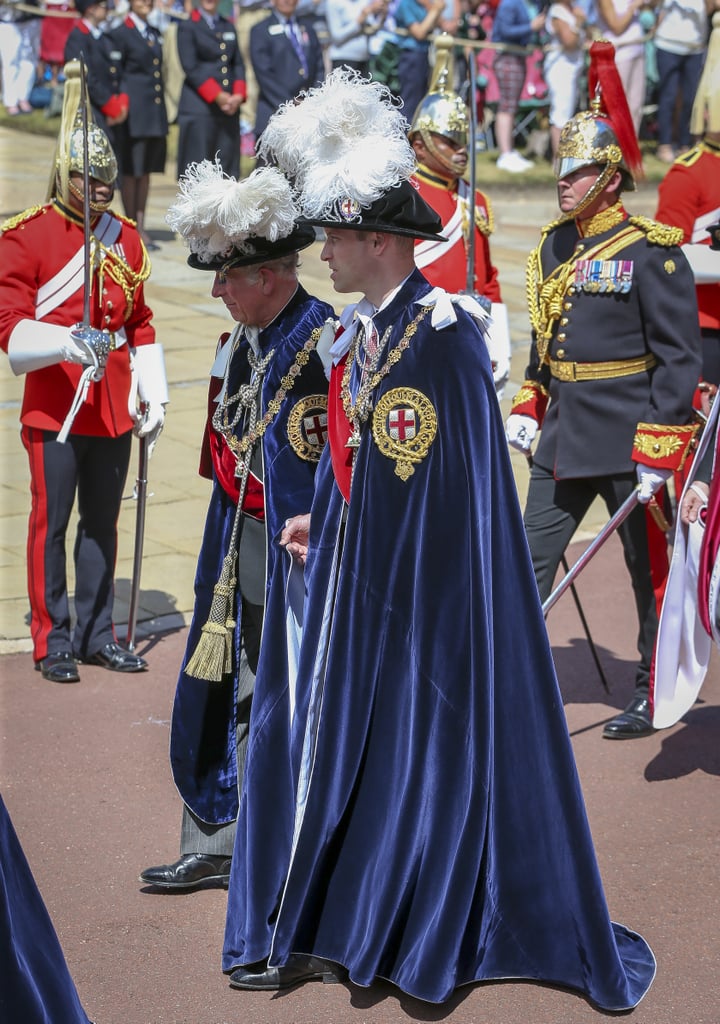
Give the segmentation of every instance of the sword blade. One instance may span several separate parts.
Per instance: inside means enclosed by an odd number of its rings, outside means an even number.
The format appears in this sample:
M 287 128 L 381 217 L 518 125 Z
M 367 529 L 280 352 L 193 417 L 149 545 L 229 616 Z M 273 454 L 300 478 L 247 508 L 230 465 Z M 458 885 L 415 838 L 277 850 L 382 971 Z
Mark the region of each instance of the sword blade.
M 88 101 L 84 53 L 81 50 L 79 58 L 80 62 L 80 106 L 82 129 L 83 151 L 83 220 L 84 242 L 84 285 L 83 308 L 83 324 L 90 326 L 91 259 L 90 236 L 90 227 L 89 152 Z
M 467 255 L 467 269 L 466 290 L 469 295 L 475 295 L 475 251 L 476 247 L 475 208 L 477 173 L 477 156 L 476 152 L 477 126 L 477 111 L 476 102 L 477 74 L 476 55 L 474 51 L 466 51 L 469 74 L 469 194 L 468 209 L 469 233 Z
M 571 585 L 575 579 L 608 539 L 629 515 L 639 502 L 639 487 L 636 487 L 598 534 L 541 606 L 545 617 L 554 605 Z
M 134 648 L 139 605 L 140 583 L 144 541 L 145 518 L 147 495 L 148 455 L 148 443 L 146 437 L 141 437 L 139 441 L 138 472 L 135 486 L 136 508 L 136 523 L 132 578 L 130 591 L 126 645 L 131 652 Z

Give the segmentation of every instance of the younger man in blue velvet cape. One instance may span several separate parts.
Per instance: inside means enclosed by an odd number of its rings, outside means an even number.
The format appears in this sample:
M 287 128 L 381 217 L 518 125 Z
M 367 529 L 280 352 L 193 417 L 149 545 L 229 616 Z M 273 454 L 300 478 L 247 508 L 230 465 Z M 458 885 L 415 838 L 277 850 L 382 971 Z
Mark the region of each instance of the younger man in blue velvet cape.
M 639 1003 L 654 977 L 655 959 L 643 937 L 609 920 L 528 552 L 478 307 L 431 288 L 414 265 L 413 239 L 438 236 L 440 221 L 413 188 L 403 146 L 405 126 L 378 86 L 337 71 L 297 107 L 282 110 L 264 138 L 282 168 L 290 158 L 304 213 L 327 232 L 323 254 L 338 292 L 362 292 L 363 299 L 343 312 L 333 346 L 328 408 L 329 443 L 320 462 L 311 514 L 290 521 L 282 539 L 295 558 L 306 560 L 307 600 L 297 676 L 286 693 L 256 694 L 229 898 L 223 964 L 234 988 L 271 990 L 334 974 L 366 987 L 382 977 L 420 1000 L 442 1003 L 461 985 L 489 979 L 532 978 L 578 989 L 601 1008 L 623 1011 Z M 274 741 L 291 722 L 289 768 Z M 283 629 L 281 617 L 269 614 L 266 640 Z M 336 174 L 323 149 L 326 143 L 342 165 Z M 273 675 L 261 667 L 263 688 Z M 350 125 L 349 140 L 335 126 Z

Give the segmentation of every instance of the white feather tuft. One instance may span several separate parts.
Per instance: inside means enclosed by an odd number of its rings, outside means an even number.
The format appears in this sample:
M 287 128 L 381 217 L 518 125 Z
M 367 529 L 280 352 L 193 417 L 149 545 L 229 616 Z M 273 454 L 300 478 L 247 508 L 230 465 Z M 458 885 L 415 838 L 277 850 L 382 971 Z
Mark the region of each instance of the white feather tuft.
M 407 136 L 409 126 L 388 89 L 380 83 L 365 80 L 358 72 L 340 68 L 332 72 L 321 86 L 309 90 L 301 102 L 284 104 L 269 121 L 260 141 L 259 152 L 264 159 L 276 163 L 292 180 L 303 215 L 311 219 L 332 218 L 338 201 L 350 197 L 366 208 L 391 188 L 412 175 L 416 166 L 415 156 Z
M 260 167 L 241 182 L 225 174 L 218 161 L 204 160 L 189 167 L 179 182 L 179 191 L 166 216 L 167 223 L 182 236 L 189 248 L 203 262 L 211 262 L 215 257 L 227 255 L 234 249 L 244 252 L 253 251 L 249 240 L 256 236 L 273 242 L 290 234 L 300 213 L 289 183 L 278 168 Z

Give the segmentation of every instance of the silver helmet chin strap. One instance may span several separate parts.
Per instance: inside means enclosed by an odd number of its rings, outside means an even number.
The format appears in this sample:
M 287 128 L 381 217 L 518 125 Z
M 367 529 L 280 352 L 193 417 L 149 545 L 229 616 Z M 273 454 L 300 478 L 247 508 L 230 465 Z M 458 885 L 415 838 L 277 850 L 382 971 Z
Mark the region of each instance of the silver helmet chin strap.
M 94 200 L 91 195 L 89 202 L 90 209 L 95 213 L 104 213 L 111 205 L 114 194 L 114 189 L 107 200 L 102 202 Z M 71 181 L 68 181 L 68 190 L 75 198 L 82 202 L 83 198 L 83 191 Z
M 618 164 L 608 163 L 603 169 L 586 193 L 578 202 L 572 210 L 563 213 L 557 221 L 561 223 L 568 220 L 575 219 L 603 192 L 613 175 L 618 168 Z

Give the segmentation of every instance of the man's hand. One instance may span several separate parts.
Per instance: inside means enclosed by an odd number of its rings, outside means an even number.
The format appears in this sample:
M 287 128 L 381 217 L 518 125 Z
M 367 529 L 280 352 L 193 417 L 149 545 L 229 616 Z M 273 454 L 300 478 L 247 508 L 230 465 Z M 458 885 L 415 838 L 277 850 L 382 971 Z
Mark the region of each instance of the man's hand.
M 145 409 L 138 417 L 133 431 L 138 438 L 147 438 L 148 459 L 152 456 L 156 444 L 164 425 L 165 417 L 165 404 L 157 403 L 147 403 Z
M 287 520 L 280 537 L 280 545 L 286 548 L 296 562 L 301 565 L 305 565 L 308 549 L 310 525 L 310 513 L 295 516 Z
M 511 414 L 506 421 L 506 438 L 509 444 L 514 448 L 524 453 L 529 453 L 538 429 L 537 421 L 528 416 L 517 414 Z
M 638 500 L 643 504 L 647 504 L 650 500 L 654 493 L 660 489 L 667 480 L 672 475 L 672 471 L 667 469 L 653 469 L 639 462 L 636 467 L 637 478 L 640 485 L 640 490 L 638 496 Z
M 709 492 L 709 485 L 696 479 L 689 487 L 682 501 L 680 509 L 680 519 L 686 526 L 696 521 L 701 510 L 707 503 Z
M 93 380 L 98 381 L 102 379 L 109 354 L 112 348 L 113 340 L 111 333 L 83 324 L 75 324 L 70 331 L 70 338 L 75 348 L 64 357 L 70 361 L 94 367 Z
M 243 101 L 241 94 L 233 94 L 223 91 L 218 94 L 214 101 L 223 113 L 229 116 L 235 115 L 238 111 Z

